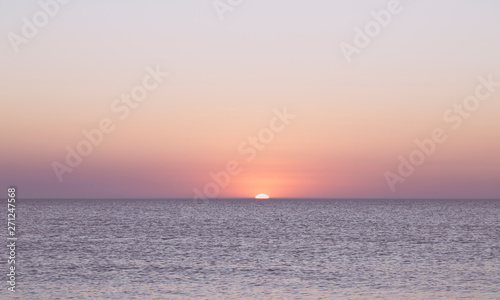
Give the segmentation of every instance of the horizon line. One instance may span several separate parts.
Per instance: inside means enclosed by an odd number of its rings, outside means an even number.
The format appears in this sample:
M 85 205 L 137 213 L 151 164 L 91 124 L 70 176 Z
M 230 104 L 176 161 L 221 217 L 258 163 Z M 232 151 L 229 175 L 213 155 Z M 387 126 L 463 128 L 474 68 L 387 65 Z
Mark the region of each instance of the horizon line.
M 286 199 L 293 200 L 364 200 L 500 200 L 500 197 L 496 198 L 474 198 L 468 197 L 464 198 L 450 197 L 446 198 L 444 197 L 434 198 L 420 197 L 416 198 L 412 197 L 392 198 L 388 198 L 378 197 L 374 198 L 362 197 L 344 197 L 340 198 L 332 197 L 269 197 L 269 199 L 257 199 L 253 197 L 220 197 L 216 198 L 208 198 L 203 200 L 229 200 L 233 199 L 238 200 L 258 200 L 262 201 L 269 200 L 282 200 Z M 183 197 L 149 197 L 145 198 L 129 197 L 86 197 L 82 198 L 60 197 L 47 197 L 23 198 L 17 196 L 15 200 L 194 200 L 193 198 Z M 6 200 L 8 198 L 1 198 Z

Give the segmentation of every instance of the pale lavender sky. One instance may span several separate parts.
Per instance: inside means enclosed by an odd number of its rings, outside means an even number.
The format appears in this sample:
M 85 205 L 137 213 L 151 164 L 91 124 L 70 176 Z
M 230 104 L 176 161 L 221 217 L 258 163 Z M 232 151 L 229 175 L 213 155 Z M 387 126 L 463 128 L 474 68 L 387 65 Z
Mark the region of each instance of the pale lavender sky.
M 399 1 L 398 11 L 370 42 L 347 60 L 341 48 L 342 43 L 355 46 L 355 28 L 363 29 L 374 20 L 372 13 L 386 10 L 391 1 L 243 1 L 220 16 L 211 1 L 72 1 L 64 5 L 49 6 L 53 13 L 44 24 L 42 9 L 37 1 L 0 1 L 0 96 L 2 107 L 0 111 L 0 188 L 17 185 L 20 197 L 193 197 L 193 188 L 202 191 L 215 180 L 208 174 L 226 169 L 228 162 L 236 161 L 240 167 L 238 175 L 231 175 L 228 186 L 218 186 L 217 197 L 251 197 L 262 192 L 277 197 L 357 197 L 500 198 L 500 86 L 490 90 L 481 83 L 480 77 L 500 81 L 500 2 L 492 0 L 470 1 Z M 81 131 L 97 128 L 102 119 L 109 119 L 114 129 L 73 168 L 66 163 L 67 147 L 75 149 L 85 138 Z M 436 128 L 441 128 L 447 137 L 408 177 L 399 173 L 400 155 L 407 160 L 417 148 L 415 140 L 429 139 Z M 266 144 L 262 151 L 247 141 L 248 136 L 258 136 L 284 107 L 294 118 Z M 146 75 L 155 86 L 134 109 L 114 102 L 142 84 Z M 465 117 L 453 109 L 478 90 L 487 95 Z M 30 38 L 22 35 L 28 31 L 23 17 L 32 23 L 34 15 L 42 25 Z M 155 82 L 148 67 L 170 73 L 159 81 Z M 72 169 L 57 177 L 54 162 Z M 390 185 L 387 171 L 403 180 Z M 251 150 L 258 154 L 248 162 Z

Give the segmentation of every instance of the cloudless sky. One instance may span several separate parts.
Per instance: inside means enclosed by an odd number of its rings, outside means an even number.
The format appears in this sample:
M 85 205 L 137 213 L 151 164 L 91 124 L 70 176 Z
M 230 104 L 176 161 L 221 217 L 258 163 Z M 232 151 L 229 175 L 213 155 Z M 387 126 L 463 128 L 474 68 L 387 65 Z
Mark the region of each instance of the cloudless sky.
M 265 0 L 244 1 L 220 19 L 211 1 L 70 1 L 27 43 L 19 46 L 19 53 L 15 53 L 8 38 L 10 31 L 20 35 L 24 17 L 30 20 L 41 9 L 37 1 L 0 1 L 0 189 L 15 184 L 21 197 L 35 198 L 62 197 L 193 197 L 193 188 L 201 189 L 212 180 L 208 173 L 224 170 L 230 160 L 239 162 L 242 170 L 218 196 L 223 197 L 251 197 L 262 192 L 277 197 L 359 197 L 500 198 L 500 87 L 455 131 L 443 119 L 443 113 L 475 92 L 480 75 L 500 80 L 500 2 L 493 0 L 465 1 L 401 1 L 402 12 L 393 16 L 390 24 L 348 63 L 340 47 L 342 41 L 354 45 L 355 27 L 363 28 L 373 18 L 370 13 L 386 9 L 389 1 L 331 1 Z M 400 155 L 407 157 L 416 147 L 413 140 L 430 138 L 433 129 L 444 128 L 448 137 L 393 193 L 383 175 L 388 171 L 397 173 Z M 74 148 L 84 138 L 82 131 L 98 127 L 102 118 L 110 118 L 116 128 L 60 183 L 52 167 L 53 162 L 65 163 L 67 145 Z M 158 66 L 171 75 L 122 121 L 110 108 L 113 101 L 142 82 L 147 66 Z M 268 126 L 274 109 L 284 109 L 297 116 L 250 162 L 238 150 L 238 145 Z

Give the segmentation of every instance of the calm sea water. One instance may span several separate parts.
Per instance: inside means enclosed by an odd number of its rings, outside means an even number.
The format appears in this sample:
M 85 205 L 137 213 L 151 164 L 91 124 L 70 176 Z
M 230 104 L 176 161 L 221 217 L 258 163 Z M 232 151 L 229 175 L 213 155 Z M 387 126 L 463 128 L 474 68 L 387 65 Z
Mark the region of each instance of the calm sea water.
M 375 299 L 500 299 L 500 201 L 488 200 L 305 200 L 284 199 L 278 200 L 215 200 L 207 204 L 196 204 L 189 200 L 24 200 L 18 202 L 18 290 L 15 298 L 7 292 L 6 275 L 0 295 L 2 299 Z M 2 258 L 2 274 L 7 272 L 6 261 Z

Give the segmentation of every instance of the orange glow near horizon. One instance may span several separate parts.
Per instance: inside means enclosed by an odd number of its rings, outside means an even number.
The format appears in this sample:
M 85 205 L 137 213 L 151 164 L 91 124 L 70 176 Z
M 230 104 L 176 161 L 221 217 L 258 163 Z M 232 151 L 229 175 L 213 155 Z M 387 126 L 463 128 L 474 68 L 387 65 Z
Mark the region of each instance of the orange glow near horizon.
M 256 196 L 255 195 L 255 199 L 269 199 L 269 196 L 265 194 L 260 194 Z
M 404 17 L 401 27 L 392 25 L 366 49 L 354 54 L 349 64 L 339 46 L 342 41 L 351 44 L 355 41 L 354 27 L 365 23 L 360 16 L 369 17 L 374 5 L 359 5 L 358 1 L 320 1 L 314 5 L 315 13 L 301 5 L 289 5 L 278 23 L 269 13 L 283 10 L 280 2 L 270 1 L 246 7 L 229 22 L 220 22 L 215 14 L 205 11 L 192 1 L 132 2 L 124 6 L 115 1 L 102 2 L 100 11 L 120 11 L 111 17 L 107 13 L 95 14 L 95 4 L 83 2 L 68 17 L 41 28 L 36 40 L 19 44 L 19 55 L 7 46 L 0 57 L 1 102 L 0 120 L 11 127 L 0 132 L 0 182 L 24 186 L 23 195 L 28 198 L 131 198 L 196 198 L 195 190 L 206 198 L 248 198 L 265 192 L 272 198 L 500 198 L 500 123 L 497 118 L 500 107 L 500 66 L 497 62 L 500 43 L 495 28 L 500 28 L 500 2 L 488 0 L 484 2 L 460 1 L 451 15 L 446 2 L 433 3 L 431 11 L 422 3 Z M 415 141 L 427 141 L 436 128 L 442 128 L 448 137 L 407 177 L 401 177 L 393 192 L 384 175 L 388 171 L 399 176 L 400 156 L 406 159 L 418 148 Z M 28 8 L 20 1 L 10 1 L 0 10 L 8 30 L 22 30 L 20 22 Z M 132 91 L 140 91 L 144 82 L 157 83 L 141 101 L 132 99 Z M 103 119 L 111 120 L 114 130 L 101 136 L 96 130 Z M 157 81 L 144 80 L 152 68 L 156 75 L 170 73 Z M 92 149 L 79 158 L 72 154 L 79 146 Z M 148 11 L 147 19 L 128 18 L 138 11 Z M 472 100 L 477 92 L 483 93 L 477 107 Z M 89 14 L 94 17 L 90 25 L 84 22 Z

